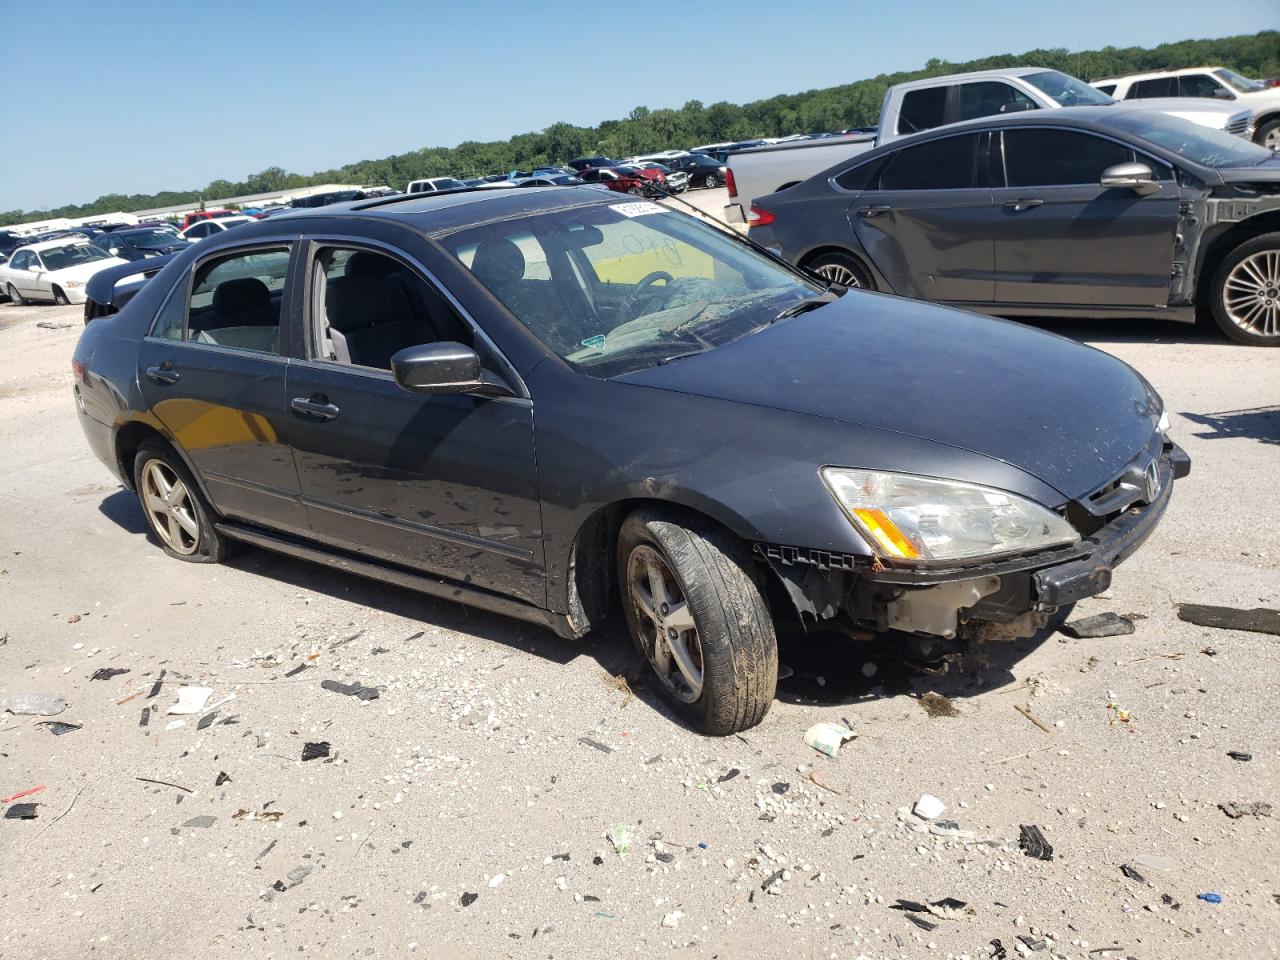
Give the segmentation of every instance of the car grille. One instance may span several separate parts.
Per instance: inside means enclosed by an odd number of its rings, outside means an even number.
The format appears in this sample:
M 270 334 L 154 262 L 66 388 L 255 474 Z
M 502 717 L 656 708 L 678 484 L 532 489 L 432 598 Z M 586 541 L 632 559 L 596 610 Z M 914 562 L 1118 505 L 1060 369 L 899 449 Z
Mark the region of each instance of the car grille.
M 1104 517 L 1114 514 L 1140 502 L 1149 502 L 1159 494 L 1159 464 L 1163 451 L 1164 437 L 1157 431 L 1141 452 L 1113 479 L 1080 500 L 1080 504 L 1094 517 Z M 1152 463 L 1156 466 L 1154 491 L 1150 488 Z
M 1233 116 L 1229 120 L 1225 129 L 1231 134 L 1249 139 L 1251 135 L 1251 126 L 1252 112 L 1244 112 Z

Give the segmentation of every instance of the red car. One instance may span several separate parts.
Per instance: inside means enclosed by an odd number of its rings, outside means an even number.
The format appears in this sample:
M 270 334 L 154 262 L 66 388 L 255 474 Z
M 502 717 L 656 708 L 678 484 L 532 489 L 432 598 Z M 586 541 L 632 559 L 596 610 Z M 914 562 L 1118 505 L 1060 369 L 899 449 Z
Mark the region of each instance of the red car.
M 203 220 L 213 219 L 240 215 L 237 211 L 225 209 L 214 209 L 216 210 L 194 211 L 185 215 L 181 229 L 185 229 L 194 223 Z
M 612 191 L 641 196 L 656 194 L 655 186 L 665 188 L 667 179 L 660 169 L 652 168 L 641 168 L 629 165 L 616 165 L 608 167 L 593 168 L 582 171 L 579 175 L 582 180 L 588 183 L 598 183 L 606 186 Z

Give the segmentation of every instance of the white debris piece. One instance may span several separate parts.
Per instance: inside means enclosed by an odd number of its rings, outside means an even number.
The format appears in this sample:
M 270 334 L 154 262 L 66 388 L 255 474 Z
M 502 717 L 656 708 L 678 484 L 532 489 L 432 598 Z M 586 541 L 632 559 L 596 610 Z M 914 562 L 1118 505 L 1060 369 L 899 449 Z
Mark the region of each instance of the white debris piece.
M 187 715 L 201 712 L 213 692 L 213 688 L 185 686 L 178 689 L 178 701 L 170 706 L 167 712 L 168 715 Z
M 914 805 L 911 811 L 917 816 L 926 820 L 933 820 L 942 814 L 947 808 L 943 802 L 934 796 L 927 794 L 922 794 Z

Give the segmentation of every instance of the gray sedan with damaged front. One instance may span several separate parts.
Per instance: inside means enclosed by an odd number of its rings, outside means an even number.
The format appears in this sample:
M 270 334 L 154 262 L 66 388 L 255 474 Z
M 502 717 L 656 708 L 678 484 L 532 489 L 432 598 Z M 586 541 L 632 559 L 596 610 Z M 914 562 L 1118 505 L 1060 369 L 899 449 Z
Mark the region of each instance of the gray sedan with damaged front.
M 1170 440 L 1161 400 L 1137 372 L 1103 353 L 1010 323 L 878 294 L 832 291 L 726 233 L 661 205 L 577 187 L 439 193 L 326 207 L 246 225 L 177 255 L 137 288 L 136 264 L 106 274 L 73 359 L 76 408 L 91 449 L 137 496 L 153 537 L 174 559 L 219 562 L 238 544 L 254 545 L 540 623 L 569 638 L 588 634 L 618 612 L 672 705 L 703 730 L 722 735 L 760 722 L 775 695 L 780 631 L 817 643 L 887 641 L 915 659 L 938 660 L 976 642 L 1031 635 L 1109 583 L 1111 572 L 1155 527 L 1189 461 Z
M 1271 151 L 1228 134 L 1155 112 L 1084 107 L 981 119 L 944 128 L 884 146 L 754 203 L 751 237 L 828 280 L 1008 316 L 1162 317 L 1183 322 L 1210 315 L 1227 337 L 1249 345 L 1280 346 L 1280 160 Z

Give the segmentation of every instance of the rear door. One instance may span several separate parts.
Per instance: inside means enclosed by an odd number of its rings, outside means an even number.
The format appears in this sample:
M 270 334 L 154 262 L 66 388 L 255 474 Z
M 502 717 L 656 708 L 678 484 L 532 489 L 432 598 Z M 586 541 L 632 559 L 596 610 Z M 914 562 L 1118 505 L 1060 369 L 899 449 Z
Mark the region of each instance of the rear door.
M 290 268 L 294 244 L 282 242 L 219 251 L 201 260 L 175 287 L 140 349 L 138 382 L 146 404 L 171 435 L 204 484 L 216 510 L 225 517 L 304 535 L 311 533 L 285 431 L 289 425 L 285 396 L 286 372 L 296 339 L 288 318 Z
M 994 294 L 993 253 L 990 231 L 993 209 L 988 169 L 989 132 L 945 136 L 903 149 L 889 157 L 871 184 L 858 195 L 848 211 L 849 221 L 862 247 L 900 295 L 947 302 L 989 301 Z
M 514 372 L 433 281 L 404 254 L 354 240 L 338 238 L 312 242 L 307 358 L 290 365 L 288 387 L 292 442 L 303 494 L 316 538 L 328 544 L 543 605 L 545 601 L 541 515 L 534 457 L 533 408 Z M 509 397 L 409 393 L 396 384 L 389 369 L 391 355 L 406 346 L 443 341 L 464 342 L 479 351 L 486 366 L 523 395 Z
M 995 301 L 1002 303 L 1114 307 L 1167 305 L 1180 194 L 1172 169 L 1154 158 L 1136 155 L 1129 145 L 1082 130 L 1047 127 L 1007 128 L 1003 133 L 1001 159 L 1006 185 L 995 190 L 996 214 L 993 230 L 995 250 Z M 1103 188 L 1099 182 L 1105 168 L 1136 159 L 1149 165 L 1159 180 L 1159 191 L 1143 197 L 1128 188 Z

